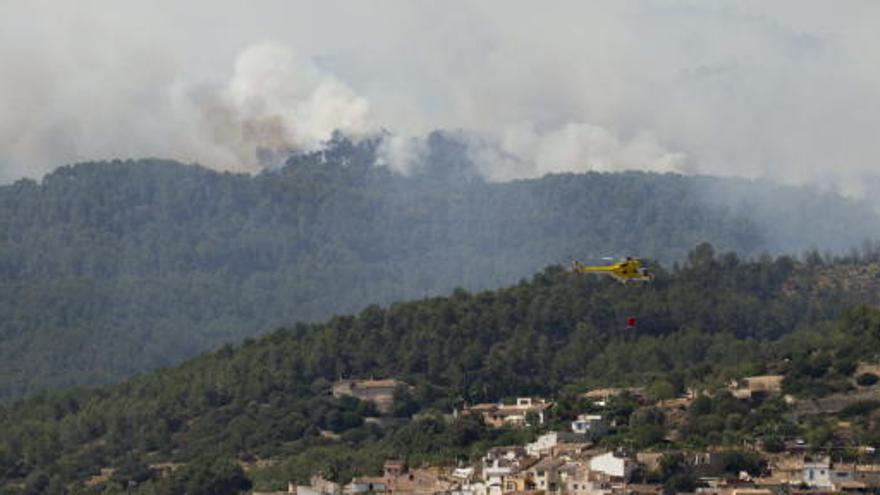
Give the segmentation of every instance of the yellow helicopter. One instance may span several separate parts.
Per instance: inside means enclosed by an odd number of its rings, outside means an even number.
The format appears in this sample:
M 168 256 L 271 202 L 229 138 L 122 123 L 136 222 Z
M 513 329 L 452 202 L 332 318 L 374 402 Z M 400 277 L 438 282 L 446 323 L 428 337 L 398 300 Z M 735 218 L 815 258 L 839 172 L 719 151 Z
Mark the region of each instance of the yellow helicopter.
M 619 262 L 611 265 L 603 266 L 587 266 L 576 260 L 572 262 L 571 271 L 581 273 L 596 273 L 608 275 L 620 282 L 625 284 L 632 282 L 651 282 L 654 278 L 654 274 L 649 272 L 639 259 L 628 257 Z

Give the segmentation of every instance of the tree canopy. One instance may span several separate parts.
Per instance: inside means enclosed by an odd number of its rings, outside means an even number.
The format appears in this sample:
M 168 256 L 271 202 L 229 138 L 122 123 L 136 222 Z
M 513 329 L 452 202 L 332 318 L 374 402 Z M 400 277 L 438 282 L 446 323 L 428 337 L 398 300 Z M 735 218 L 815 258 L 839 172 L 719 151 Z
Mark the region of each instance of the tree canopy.
M 375 472 L 384 458 L 403 458 L 415 463 L 477 456 L 485 447 L 531 433 L 490 429 L 472 417 L 450 422 L 439 416 L 465 404 L 530 395 L 559 399 L 558 417 L 563 423 L 583 410 L 575 395 L 593 386 L 644 385 L 660 400 L 685 388 L 723 390 L 731 380 L 750 374 L 784 373 L 786 391 L 808 398 L 854 387 L 841 379 L 860 360 L 876 360 L 880 341 L 880 312 L 872 307 L 848 305 L 875 301 L 877 290 L 837 287 L 816 294 L 807 282 L 847 265 L 812 267 L 785 257 L 746 261 L 701 246 L 678 270 L 659 270 L 653 285 L 625 286 L 611 280 L 550 268 L 513 286 L 493 291 L 456 290 L 447 296 L 366 308 L 356 315 L 336 316 L 322 323 L 293 325 L 236 345 L 227 345 L 176 367 L 136 377 L 115 386 L 38 394 L 0 408 L 0 471 L 8 489 L 28 484 L 86 489 L 85 481 L 105 467 L 117 468 L 118 475 L 101 486 L 141 479 L 142 490 L 158 489 L 161 483 L 228 480 L 232 487 L 245 485 L 229 462 L 271 458 L 275 464 L 249 472 L 254 482 L 269 488 L 289 479 L 304 481 L 316 471 L 343 481 L 355 473 Z M 798 433 L 786 417 L 786 404 L 773 400 L 755 405 L 751 413 L 728 394 L 699 399 L 680 428 L 683 441 L 697 445 L 735 443 L 747 438 L 771 443 Z M 383 427 L 368 419 L 377 415 L 375 408 L 351 398 L 334 398 L 327 393 L 336 378 L 396 377 L 415 386 L 410 393 L 396 393 L 393 414 Z M 637 407 L 624 395 L 608 411 L 621 425 L 607 441 L 647 447 L 664 442 L 662 414 Z M 148 478 L 142 466 L 170 462 L 188 466 L 167 480 Z M 835 441 L 833 432 L 818 422 L 806 430 L 808 441 L 824 444 Z M 846 414 L 863 418 L 876 404 L 850 407 Z M 880 436 L 866 419 L 862 439 L 868 443 Z M 627 330 L 624 319 L 638 314 L 639 326 Z
M 459 286 L 472 291 L 515 283 L 547 265 L 594 257 L 636 254 L 670 265 L 684 260 L 689 248 L 704 240 L 745 257 L 764 251 L 814 246 L 840 247 L 860 242 L 877 217 L 862 205 L 831 195 L 752 182 L 642 173 L 562 175 L 504 183 L 486 183 L 476 172 L 465 150 L 442 132 L 431 137 L 424 165 L 405 177 L 376 164 L 376 141 L 352 142 L 338 136 L 322 151 L 294 155 L 283 168 L 254 176 L 219 173 L 201 167 L 156 159 L 86 163 L 62 167 L 40 181 L 24 180 L 0 188 L 0 399 L 40 389 L 112 382 L 137 372 L 168 366 L 217 346 L 299 321 L 314 321 L 404 299 L 444 294 Z

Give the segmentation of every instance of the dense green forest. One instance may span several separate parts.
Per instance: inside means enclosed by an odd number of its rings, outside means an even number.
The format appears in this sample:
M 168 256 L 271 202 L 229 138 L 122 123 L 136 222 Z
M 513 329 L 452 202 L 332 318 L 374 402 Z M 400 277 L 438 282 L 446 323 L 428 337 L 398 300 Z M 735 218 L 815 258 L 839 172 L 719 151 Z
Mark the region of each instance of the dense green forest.
M 408 177 L 376 165 L 376 141 L 353 143 L 339 136 L 320 152 L 293 155 L 284 168 L 254 176 L 215 172 L 198 166 L 159 160 L 87 163 L 59 168 L 39 182 L 24 180 L 0 188 L 0 400 L 35 390 L 112 382 L 137 372 L 175 364 L 200 352 L 295 321 L 312 321 L 360 310 L 370 304 L 444 294 L 456 287 L 478 290 L 511 284 L 549 264 L 635 254 L 670 264 L 682 260 L 690 247 L 703 240 L 745 256 L 812 247 L 833 250 L 859 244 L 878 218 L 863 205 L 832 195 L 747 181 L 641 173 L 562 175 L 505 183 L 488 183 L 480 178 L 460 143 L 439 133 L 432 136 L 425 163 Z
M 319 471 L 341 481 L 355 473 L 374 473 L 386 457 L 406 458 L 410 463 L 472 458 L 491 445 L 523 441 L 534 431 L 492 430 L 473 418 L 450 421 L 440 416 L 463 404 L 534 394 L 556 399 L 554 415 L 559 426 L 589 406 L 575 395 L 594 385 L 643 385 L 658 399 L 690 386 L 709 391 L 724 389 L 730 379 L 761 373 L 786 374 L 785 389 L 803 399 L 852 390 L 850 376 L 858 362 L 880 360 L 880 311 L 876 310 L 878 264 L 852 259 L 830 263 L 814 254 L 801 261 L 788 257 L 743 260 L 733 253 L 717 255 L 710 244 L 700 244 L 679 267 L 667 271 L 654 264 L 658 276 L 651 285 L 622 285 L 609 279 L 573 273 L 554 266 L 509 288 L 475 293 L 458 288 L 449 295 L 380 307 L 373 304 L 354 316 L 336 316 L 322 323 L 295 325 L 206 354 L 180 365 L 100 389 L 46 392 L 0 407 L 0 475 L 7 493 L 121 492 L 131 484 L 138 493 L 223 493 L 215 486 L 277 488 Z M 818 447 L 840 441 L 826 425 L 792 423 L 782 401 L 769 400 L 748 414 L 748 408 L 722 392 L 696 401 L 682 430 L 682 445 L 736 444 L 748 439 L 770 445 L 803 435 Z M 397 377 L 416 386 L 397 395 L 392 413 L 403 421 L 381 427 L 365 419 L 378 414 L 374 407 L 351 398 L 337 399 L 327 394 L 332 381 L 340 377 Z M 665 442 L 656 416 L 623 397 L 605 412 L 619 418 L 622 426 L 606 441 L 648 447 Z M 848 441 L 880 446 L 879 422 L 866 419 L 875 406 L 849 412 L 863 420 Z M 166 462 L 185 463 L 169 477 L 158 478 L 148 465 Z M 89 487 L 84 482 L 107 466 L 117 471 Z M 624 320 L 637 316 L 637 329 L 625 329 Z M 261 460 L 245 473 L 241 466 Z

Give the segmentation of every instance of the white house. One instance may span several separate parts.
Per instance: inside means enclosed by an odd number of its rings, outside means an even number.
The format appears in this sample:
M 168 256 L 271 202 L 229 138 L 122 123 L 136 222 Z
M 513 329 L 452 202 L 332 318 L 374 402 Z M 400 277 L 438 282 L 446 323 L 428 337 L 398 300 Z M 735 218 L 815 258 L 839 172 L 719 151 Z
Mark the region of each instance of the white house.
M 561 444 L 565 443 L 572 444 L 580 444 L 585 443 L 589 440 L 586 435 L 579 434 L 563 431 L 552 431 L 538 437 L 534 442 L 526 444 L 526 452 L 529 456 L 536 457 L 552 453 L 555 448 Z
M 454 469 L 451 476 L 456 480 L 465 483 L 469 482 L 473 479 L 475 472 L 475 468 L 471 466 L 469 467 L 461 467 Z
M 612 452 L 608 452 L 592 458 L 589 465 L 591 471 L 602 473 L 612 478 L 618 478 L 628 480 L 632 474 L 636 467 L 636 462 L 630 459 L 623 457 L 619 457 Z
M 814 460 L 810 459 L 805 459 L 803 465 L 803 482 L 810 487 L 825 488 L 832 488 L 833 484 L 831 478 L 831 468 L 829 458 L 826 457 Z
M 466 483 L 448 490 L 448 495 L 488 495 L 488 489 L 486 484 L 482 482 L 476 482 L 472 483 Z
M 557 432 L 554 431 L 540 436 L 533 442 L 526 444 L 526 451 L 528 455 L 535 457 L 539 456 L 543 453 L 547 453 L 559 443 Z
M 477 404 L 463 409 L 460 414 L 467 415 L 473 414 L 482 416 L 484 422 L 491 427 L 513 426 L 527 426 L 532 419 L 536 424 L 542 425 L 546 423 L 549 410 L 553 405 L 543 399 L 535 399 L 528 397 L 518 397 L 515 404 L 510 405 L 501 403 L 496 404 L 490 403 Z M 455 411 L 453 415 L 457 417 L 459 413 Z
M 609 495 L 612 490 L 612 485 L 594 480 L 594 473 L 591 472 L 588 465 L 577 462 L 567 463 L 560 471 L 564 488 L 563 492 L 567 495 Z
M 597 438 L 606 434 L 608 429 L 607 425 L 603 420 L 602 415 L 590 414 L 581 414 L 571 424 L 571 430 L 575 433 L 588 435 L 593 438 Z

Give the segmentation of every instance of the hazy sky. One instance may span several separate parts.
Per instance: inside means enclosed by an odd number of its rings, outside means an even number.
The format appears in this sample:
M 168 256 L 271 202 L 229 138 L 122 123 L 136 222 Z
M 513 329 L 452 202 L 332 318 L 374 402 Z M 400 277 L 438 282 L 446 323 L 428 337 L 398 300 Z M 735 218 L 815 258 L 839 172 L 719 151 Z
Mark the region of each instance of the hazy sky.
M 384 151 L 394 167 L 405 168 L 418 157 L 421 136 L 436 128 L 470 131 L 480 139 L 472 152 L 489 178 L 530 177 L 553 171 L 640 169 L 772 178 L 789 182 L 824 182 L 860 194 L 880 171 L 880 1 L 583 1 L 561 2 L 372 0 L 368 1 L 44 1 L 0 0 L 0 181 L 39 176 L 62 164 L 85 160 L 153 156 L 174 158 L 228 170 L 257 170 L 256 148 L 315 148 L 336 128 L 360 135 L 386 128 L 396 136 Z

